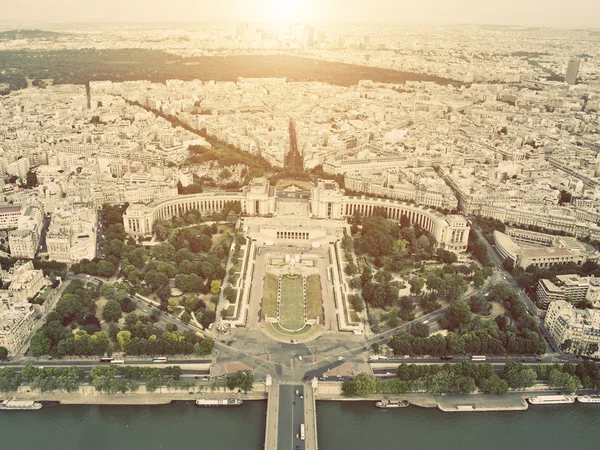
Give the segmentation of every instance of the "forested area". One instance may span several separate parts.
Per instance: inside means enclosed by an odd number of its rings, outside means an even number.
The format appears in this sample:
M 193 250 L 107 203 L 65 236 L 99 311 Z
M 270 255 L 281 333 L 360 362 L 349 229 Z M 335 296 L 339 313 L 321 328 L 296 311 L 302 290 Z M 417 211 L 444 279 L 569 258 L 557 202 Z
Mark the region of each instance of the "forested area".
M 428 81 L 446 85 L 459 83 L 452 80 L 430 75 L 397 71 L 388 69 L 309 59 L 284 54 L 272 55 L 247 55 L 184 57 L 158 50 L 138 49 L 79 49 L 42 51 L 30 50 L 6 50 L 0 52 L 0 83 L 8 83 L 11 91 L 27 87 L 26 79 L 53 79 L 55 84 L 86 84 L 90 81 L 125 81 L 148 80 L 154 82 L 164 82 L 168 79 L 193 80 L 237 81 L 239 77 L 256 78 L 285 77 L 289 81 L 317 81 L 343 86 L 357 85 L 360 80 L 372 80 L 376 82 L 403 84 L 407 81 Z
M 405 332 L 398 333 L 390 338 L 389 345 L 396 355 L 435 355 L 486 354 L 493 355 L 516 354 L 529 354 L 536 355 L 545 353 L 546 343 L 536 322 L 527 312 L 515 292 L 507 285 L 501 284 L 491 287 L 488 298 L 474 297 L 468 302 L 459 300 L 452 303 L 440 321 L 440 326 L 450 331 L 445 335 L 435 334 L 431 336 Z M 506 313 L 498 316 L 493 320 L 483 320 L 478 316 L 473 316 L 473 311 L 488 310 L 490 301 L 499 303 L 505 308 Z

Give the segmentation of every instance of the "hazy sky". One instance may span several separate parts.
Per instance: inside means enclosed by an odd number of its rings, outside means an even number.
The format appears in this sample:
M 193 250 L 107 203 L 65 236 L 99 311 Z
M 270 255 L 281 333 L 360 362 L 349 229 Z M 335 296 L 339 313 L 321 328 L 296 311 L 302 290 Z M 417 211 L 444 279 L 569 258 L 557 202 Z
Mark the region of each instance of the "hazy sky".
M 379 22 L 420 25 L 431 24 L 477 23 L 515 25 L 571 27 L 600 27 L 600 0 L 368 0 L 27 0 L 23 2 L 0 0 L 1 20 L 74 22 L 87 21 L 155 22 L 168 21 L 202 22 L 219 20 L 230 21 L 267 21 L 290 22 L 294 21 L 325 22 Z

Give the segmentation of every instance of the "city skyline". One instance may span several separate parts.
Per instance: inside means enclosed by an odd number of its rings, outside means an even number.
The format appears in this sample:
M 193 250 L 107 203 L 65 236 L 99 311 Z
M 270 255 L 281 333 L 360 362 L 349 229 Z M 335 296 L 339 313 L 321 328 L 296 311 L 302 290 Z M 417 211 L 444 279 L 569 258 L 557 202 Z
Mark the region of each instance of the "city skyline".
M 491 8 L 486 4 L 472 0 L 452 0 L 448 1 L 430 0 L 416 4 L 386 0 L 371 2 L 360 0 L 343 1 L 339 0 L 227 0 L 216 2 L 209 0 L 176 0 L 167 4 L 158 0 L 121 2 L 113 0 L 98 3 L 61 0 L 49 5 L 38 0 L 33 0 L 26 12 L 16 4 L 5 6 L 3 11 L 4 23 L 17 22 L 61 23 L 80 22 L 121 22 L 136 23 L 159 22 L 184 22 L 188 23 L 249 21 L 254 22 L 284 23 L 301 22 L 328 23 L 380 23 L 404 25 L 436 25 L 481 24 L 515 26 L 575 28 L 589 28 L 600 27 L 596 18 L 600 16 L 600 5 L 590 0 L 584 0 L 575 8 L 565 8 L 564 3 L 554 0 L 543 2 L 536 0 L 525 3 L 514 0 L 508 0 L 499 8 Z

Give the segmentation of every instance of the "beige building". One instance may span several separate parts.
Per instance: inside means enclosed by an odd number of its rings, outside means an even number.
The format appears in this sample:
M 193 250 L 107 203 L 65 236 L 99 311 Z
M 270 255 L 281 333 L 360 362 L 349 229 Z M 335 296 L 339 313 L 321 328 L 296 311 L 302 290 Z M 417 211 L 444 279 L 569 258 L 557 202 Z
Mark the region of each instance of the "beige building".
M 26 341 L 34 326 L 36 313 L 33 305 L 26 303 L 13 304 L 3 301 L 0 304 L 0 346 L 7 348 L 10 355 L 17 353 Z
M 566 301 L 560 300 L 550 303 L 545 319 L 545 324 L 555 342 L 560 346 L 564 347 L 565 341 L 570 341 L 571 345 L 565 351 L 573 353 L 581 353 L 596 357 L 600 355 L 600 351 L 591 352 L 590 344 L 594 344 L 597 347 L 600 343 L 600 311 L 594 310 L 579 310 Z
M 97 211 L 93 208 L 82 205 L 65 205 L 56 209 L 52 215 L 51 223 L 46 236 L 46 240 L 47 248 L 50 260 L 71 264 L 76 263 L 84 259 L 92 260 L 96 256 L 97 236 Z
M 9 232 L 9 245 L 12 257 L 31 259 L 35 257 L 37 248 L 41 235 L 43 224 L 43 212 L 39 207 L 33 206 L 26 206 L 22 208 L 18 223 L 18 229 Z
M 19 217 L 22 215 L 21 214 L 22 207 L 20 206 L 7 205 L 0 207 L 0 229 L 18 228 Z
M 444 215 L 428 207 L 392 200 L 378 198 L 346 196 L 334 181 L 320 181 L 311 191 L 289 188 L 278 190 L 265 179 L 254 179 L 242 192 L 217 192 L 180 196 L 147 204 L 131 204 L 123 216 L 126 233 L 135 236 L 150 236 L 156 219 L 168 219 L 191 210 L 197 210 L 204 214 L 208 214 L 221 211 L 226 202 L 238 202 L 244 216 L 277 217 L 279 208 L 285 208 L 285 202 L 300 201 L 305 203 L 306 218 L 342 220 L 359 213 L 363 216 L 370 216 L 379 209 L 385 211 L 388 218 L 399 222 L 404 215 L 411 224 L 417 224 L 432 234 L 440 248 L 459 253 L 466 252 L 470 228 L 465 218 L 460 215 Z M 301 230 L 302 234 L 309 230 Z
M 30 299 L 35 297 L 43 288 L 50 284 L 49 280 L 44 276 L 42 270 L 35 270 L 32 262 L 28 261 L 19 265 L 20 266 L 15 265 L 14 271 L 12 275 L 12 280 L 8 290 L 12 295 L 14 302 L 26 302 Z
M 568 275 L 557 275 L 553 280 L 545 279 L 540 279 L 536 290 L 538 302 L 542 307 L 547 308 L 551 302 L 560 300 L 571 301 L 579 305 L 586 300 L 588 291 L 591 285 L 589 277 L 581 277 L 576 274 L 570 274 Z
M 550 235 L 511 228 L 507 228 L 505 233 L 494 231 L 493 238 L 496 249 L 503 258 L 512 260 L 514 266 L 525 269 L 531 265 L 542 268 L 547 268 L 559 264 L 573 263 L 580 265 L 589 259 L 597 259 L 597 255 L 587 251 L 584 245 L 574 238 Z

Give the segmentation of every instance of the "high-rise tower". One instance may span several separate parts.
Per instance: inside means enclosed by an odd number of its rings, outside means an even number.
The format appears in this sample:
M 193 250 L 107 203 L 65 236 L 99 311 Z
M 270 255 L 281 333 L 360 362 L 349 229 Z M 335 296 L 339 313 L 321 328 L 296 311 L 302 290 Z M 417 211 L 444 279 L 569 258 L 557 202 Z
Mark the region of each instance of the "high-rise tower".
M 575 85 L 577 80 L 578 71 L 580 66 L 580 58 L 571 58 L 569 60 L 565 77 L 565 82 L 571 85 Z

